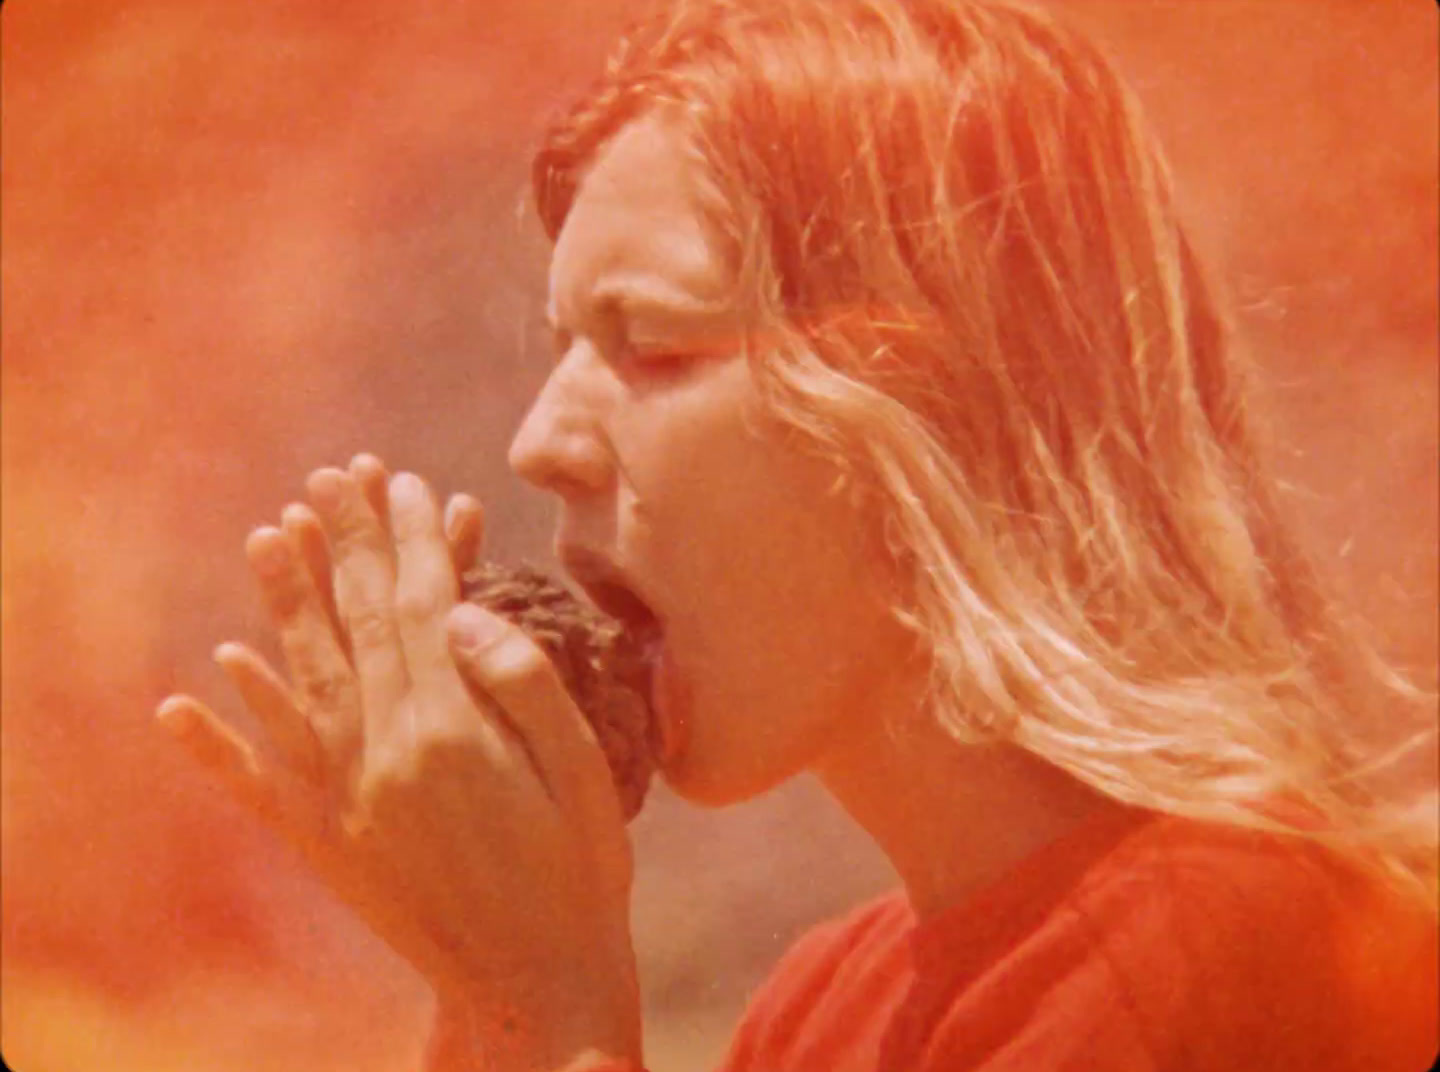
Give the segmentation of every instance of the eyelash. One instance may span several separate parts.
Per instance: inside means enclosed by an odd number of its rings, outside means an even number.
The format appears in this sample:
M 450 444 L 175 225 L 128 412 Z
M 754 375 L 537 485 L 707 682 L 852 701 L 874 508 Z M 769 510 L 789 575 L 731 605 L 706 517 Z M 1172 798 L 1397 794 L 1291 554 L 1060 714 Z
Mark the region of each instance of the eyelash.
M 660 348 L 648 349 L 624 345 L 624 364 L 646 374 L 662 376 L 678 374 L 694 362 L 698 355 L 684 350 L 671 350 Z M 569 351 L 572 339 L 570 332 L 550 327 L 551 350 L 554 361 L 557 365 Z
M 627 355 L 627 363 L 631 364 L 643 371 L 654 374 L 676 374 L 694 361 L 694 355 L 683 351 L 669 350 L 657 350 L 651 351 L 637 350 L 632 348 Z

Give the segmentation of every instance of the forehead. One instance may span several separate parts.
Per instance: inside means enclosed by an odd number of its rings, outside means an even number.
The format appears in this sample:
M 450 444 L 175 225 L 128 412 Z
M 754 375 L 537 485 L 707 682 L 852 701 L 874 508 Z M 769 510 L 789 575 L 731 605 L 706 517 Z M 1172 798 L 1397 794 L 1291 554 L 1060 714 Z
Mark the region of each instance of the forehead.
M 701 299 L 718 299 L 725 293 L 730 278 L 714 230 L 703 210 L 712 193 L 703 167 L 676 126 L 659 118 L 647 117 L 630 122 L 599 153 L 580 183 L 577 195 L 555 245 L 550 268 L 550 296 L 552 312 L 563 313 L 567 305 L 588 298 L 610 278 L 634 276 L 656 277 Z

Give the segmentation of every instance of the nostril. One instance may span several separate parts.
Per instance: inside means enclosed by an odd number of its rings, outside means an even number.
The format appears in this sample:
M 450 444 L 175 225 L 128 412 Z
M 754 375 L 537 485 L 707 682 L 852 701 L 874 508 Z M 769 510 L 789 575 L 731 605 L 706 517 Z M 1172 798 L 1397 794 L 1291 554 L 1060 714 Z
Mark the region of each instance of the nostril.
M 510 446 L 507 458 L 511 470 L 521 479 L 541 489 L 568 498 L 604 489 L 609 478 L 610 467 L 606 452 L 596 437 L 573 430 L 550 429 L 539 435 L 523 426 Z
M 507 462 L 518 477 L 541 489 L 564 496 L 604 490 L 611 479 L 611 453 L 601 425 L 603 409 L 590 381 L 580 378 L 581 366 L 573 362 L 555 370 L 547 380 L 515 434 L 508 452 Z
M 512 441 L 507 452 L 507 464 L 515 475 L 531 483 L 538 483 L 536 470 L 538 463 L 534 446 L 526 436 L 524 425 Z

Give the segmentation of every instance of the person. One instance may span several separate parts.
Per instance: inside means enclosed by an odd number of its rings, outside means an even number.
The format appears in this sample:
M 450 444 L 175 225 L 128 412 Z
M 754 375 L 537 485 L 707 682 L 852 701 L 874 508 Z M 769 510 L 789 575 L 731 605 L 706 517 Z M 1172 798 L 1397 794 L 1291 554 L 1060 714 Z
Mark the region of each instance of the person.
M 746 799 L 810 770 L 889 855 L 904 888 L 802 938 L 754 998 L 723 1067 L 729 1072 L 1284 1069 L 1406 1072 L 1427 1066 L 1436 1046 L 1435 818 L 1392 799 L 1356 728 L 1429 708 L 1349 631 L 1282 525 L 1246 406 L 1246 370 L 1178 216 L 1164 162 L 1131 96 L 1094 46 L 1041 13 L 989 0 L 681 0 L 630 32 L 595 87 L 551 128 L 533 166 L 538 215 L 554 244 L 549 289 L 556 362 L 509 450 L 513 471 L 559 499 L 558 555 L 596 597 L 620 585 L 642 600 L 664 637 L 653 673 L 663 777 L 685 799 L 712 806 Z M 517 627 L 458 600 L 454 567 L 479 547 L 480 505 L 462 496 L 443 510 L 422 480 L 367 457 L 310 475 L 307 497 L 246 544 L 288 660 L 290 683 L 243 644 L 216 651 L 267 736 L 259 752 L 196 698 L 169 697 L 158 715 L 436 986 L 439 1013 L 429 1058 L 433 1069 L 638 1070 L 643 1054 L 628 910 L 630 852 L 602 756 L 551 666 Z

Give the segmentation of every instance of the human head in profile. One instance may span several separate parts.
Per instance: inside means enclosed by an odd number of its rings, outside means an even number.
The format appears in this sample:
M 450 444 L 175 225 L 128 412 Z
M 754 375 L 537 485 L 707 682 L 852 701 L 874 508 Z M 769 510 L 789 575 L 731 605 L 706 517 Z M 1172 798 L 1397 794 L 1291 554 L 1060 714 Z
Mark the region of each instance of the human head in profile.
M 1435 818 L 1386 797 L 1352 726 L 1425 707 L 1346 627 L 1286 530 L 1254 442 L 1244 365 L 1179 217 L 1164 162 L 1131 96 L 1095 47 L 1039 12 L 977 0 L 711 0 L 674 4 L 626 36 L 597 85 L 551 128 L 533 165 L 538 214 L 554 245 L 548 292 L 556 361 L 509 451 L 515 473 L 559 499 L 558 549 L 578 582 L 654 635 L 653 695 L 662 775 L 681 796 L 711 806 L 748 799 L 808 770 L 886 851 L 904 888 L 808 936 L 783 960 L 740 1026 L 726 1069 L 1418 1069 L 1435 1053 Z M 292 677 L 324 656 L 354 686 L 307 689 L 274 724 L 327 727 L 313 760 L 328 802 L 361 801 L 350 856 L 400 861 L 445 893 L 403 895 L 366 872 L 372 914 L 400 904 L 418 934 L 391 938 L 429 971 L 443 997 L 434 1067 L 639 1067 L 638 1019 L 625 913 L 629 866 L 603 763 L 547 662 L 517 629 L 456 603 L 443 516 L 418 479 L 361 462 L 311 479 L 312 512 L 251 540 L 282 634 L 293 637 Z M 441 710 L 439 739 L 472 735 L 473 757 L 420 763 L 392 713 Z M 334 620 L 299 548 L 323 527 L 334 564 Z M 237 652 L 231 671 L 255 695 L 265 670 Z M 478 826 L 451 822 L 481 785 Z M 433 828 L 476 833 L 451 845 Z

